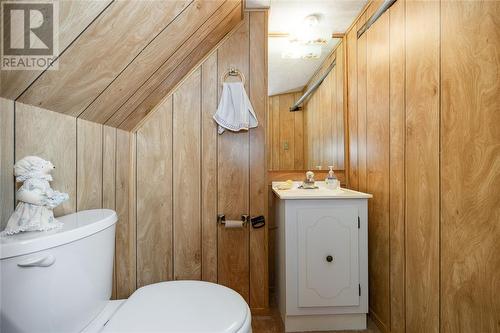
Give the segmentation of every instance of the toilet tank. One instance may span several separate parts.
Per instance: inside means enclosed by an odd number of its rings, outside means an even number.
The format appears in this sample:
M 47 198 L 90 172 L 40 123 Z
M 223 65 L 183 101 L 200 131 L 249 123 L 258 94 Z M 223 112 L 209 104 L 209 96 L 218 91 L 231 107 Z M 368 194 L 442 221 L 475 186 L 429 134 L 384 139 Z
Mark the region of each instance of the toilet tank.
M 80 332 L 100 313 L 110 299 L 112 283 L 116 214 L 113 210 L 99 209 L 80 212 L 57 218 L 65 224 L 61 229 L 44 232 L 29 232 L 0 238 L 0 313 L 0 333 L 20 332 L 63 332 L 67 333 Z

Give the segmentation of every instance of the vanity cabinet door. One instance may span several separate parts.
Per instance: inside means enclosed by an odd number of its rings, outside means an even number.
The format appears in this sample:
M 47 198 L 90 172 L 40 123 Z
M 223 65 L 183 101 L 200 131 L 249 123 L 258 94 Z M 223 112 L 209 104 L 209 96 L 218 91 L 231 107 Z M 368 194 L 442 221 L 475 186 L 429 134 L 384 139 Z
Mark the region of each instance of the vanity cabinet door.
M 298 250 L 298 307 L 359 306 L 359 274 L 358 241 L 358 212 L 356 206 L 345 205 L 336 207 L 310 208 L 298 209 L 297 214 Z

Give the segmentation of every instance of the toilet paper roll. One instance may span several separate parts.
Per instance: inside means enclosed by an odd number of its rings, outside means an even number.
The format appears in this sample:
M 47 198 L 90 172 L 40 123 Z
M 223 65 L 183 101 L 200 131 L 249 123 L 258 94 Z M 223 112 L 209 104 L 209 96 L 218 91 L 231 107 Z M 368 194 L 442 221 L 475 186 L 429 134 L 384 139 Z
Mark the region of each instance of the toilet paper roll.
M 243 226 L 243 221 L 233 220 L 226 220 L 225 223 L 225 228 L 242 228 Z

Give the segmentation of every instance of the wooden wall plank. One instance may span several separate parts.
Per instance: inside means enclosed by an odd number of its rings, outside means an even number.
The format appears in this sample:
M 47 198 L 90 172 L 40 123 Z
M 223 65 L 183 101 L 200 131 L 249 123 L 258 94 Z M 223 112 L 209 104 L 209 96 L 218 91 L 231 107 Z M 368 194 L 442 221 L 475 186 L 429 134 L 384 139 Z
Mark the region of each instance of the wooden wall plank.
M 497 292 L 500 287 L 500 207 L 499 203 L 500 193 L 500 85 L 499 81 L 500 61 L 500 3 L 496 1 L 483 1 L 441 2 L 441 87 L 442 91 L 441 108 L 441 264 L 441 283 L 440 332 L 498 332 L 500 328 L 500 303 Z
M 336 75 L 336 93 L 335 100 L 336 106 L 335 110 L 336 126 L 333 130 L 335 139 L 334 143 L 336 147 L 334 158 L 335 169 L 345 169 L 345 149 L 344 147 L 345 143 L 344 139 L 345 135 L 344 128 L 344 119 L 345 115 L 344 108 L 344 47 L 342 43 L 337 48 L 335 52 L 336 56 L 335 77 Z
M 116 256 L 115 260 L 116 270 L 116 297 L 120 299 L 129 297 L 136 290 L 136 225 L 134 208 L 135 206 L 134 185 L 135 181 L 134 176 L 135 168 L 134 163 L 135 135 L 125 131 L 119 130 L 116 133 L 116 210 L 118 217 L 118 221 L 116 227 L 116 239 L 115 244 Z
M 311 112 L 311 122 L 312 126 L 308 130 L 311 134 L 312 142 L 312 146 L 309 148 L 312 153 L 312 159 L 311 157 L 312 164 L 309 169 L 317 169 L 321 162 L 321 155 L 320 151 L 321 145 L 321 132 L 317 130 L 320 125 L 320 115 L 319 110 L 321 110 L 320 105 L 320 95 L 315 93 L 312 99 L 312 106 L 311 110 L 307 109 L 307 112 Z
M 184 11 L 182 12 L 149 44 L 145 48 L 127 67 L 123 72 L 119 73 L 118 77 L 114 80 L 112 85 L 108 86 L 86 109 L 80 117 L 101 123 L 106 122 L 134 92 L 150 78 L 158 68 L 174 54 L 181 46 L 218 8 L 224 0 L 208 1 L 197 0 L 190 3 Z
M 405 331 L 405 277 L 404 266 L 405 240 L 404 236 L 405 224 L 404 206 L 405 176 L 404 164 L 405 158 L 404 144 L 405 140 L 405 31 L 405 0 L 398 0 L 390 9 L 390 98 L 389 132 L 390 131 L 389 192 L 390 199 L 389 210 L 390 226 L 389 224 L 390 268 L 390 331 L 396 333 Z
M 320 131 L 319 135 L 320 135 L 319 147 L 320 157 L 319 164 L 324 168 L 333 164 L 335 153 L 334 148 L 336 145 L 336 141 L 337 137 L 335 132 L 336 126 L 336 108 L 335 97 L 336 74 L 335 70 L 332 70 L 319 88 L 317 92 L 319 100 L 319 107 L 314 112 L 318 113 L 318 120 L 317 127 Z M 309 128 L 310 131 L 314 131 L 314 128 Z
M 217 95 L 218 91 L 217 82 L 217 52 L 214 52 L 202 65 L 202 88 L 201 139 L 202 177 L 201 181 L 202 193 L 201 212 L 202 236 L 202 280 L 213 282 L 217 282 L 217 172 L 217 126 L 212 117 L 217 107 L 218 102 Z
M 201 69 L 197 68 L 173 95 L 173 154 L 174 158 L 173 163 L 173 208 L 174 260 L 174 279 L 201 279 L 201 170 Z
M 69 49 L 60 56 L 56 62 L 59 70 L 46 71 L 20 96 L 19 101 L 27 104 L 34 105 L 73 116 L 77 116 L 101 93 L 147 44 L 185 8 L 191 0 L 182 1 L 115 1 L 110 6 L 73 44 Z
M 272 170 L 278 170 L 280 163 L 280 124 L 279 101 L 279 96 L 271 97 L 272 101 L 272 109 L 270 110 L 271 114 L 272 126 L 272 153 L 273 151 L 272 158 Z
M 0 142 L 2 143 L 0 146 L 0 195 L 1 199 L 0 206 L 0 230 L 4 229 L 14 209 L 15 203 L 15 178 L 13 174 L 14 156 L 14 101 L 3 98 L 0 97 Z
M 103 140 L 102 151 L 102 208 L 116 210 L 115 204 L 116 176 L 116 129 L 108 126 L 102 126 L 102 136 Z M 115 257 L 113 263 L 113 282 L 111 299 L 116 299 L 117 288 L 116 287 L 116 258 L 117 254 L 115 250 Z
M 75 118 L 28 105 L 22 103 L 16 102 L 15 107 L 15 158 L 18 160 L 30 155 L 35 155 L 52 162 L 56 168 L 52 173 L 54 180 L 51 184 L 52 188 L 59 191 L 68 193 L 70 199 L 54 209 L 55 216 L 59 216 L 75 212 L 76 208 L 76 122 Z
M 267 107 L 268 109 L 266 123 L 267 128 L 266 129 L 266 144 L 265 142 L 266 150 L 266 160 L 267 170 L 271 170 L 272 168 L 272 120 L 271 116 L 272 104 L 272 100 L 270 96 L 268 99 L 268 103 Z
M 249 212 L 251 216 L 263 215 L 267 218 L 267 194 L 265 152 L 265 147 L 267 103 L 267 51 L 267 11 L 258 12 L 249 12 L 249 35 L 250 43 L 249 50 L 250 54 L 249 75 L 250 79 L 249 86 L 250 93 L 249 97 L 260 125 L 250 131 L 250 141 Z M 250 298 L 250 307 L 254 309 L 269 307 L 268 252 L 268 229 L 267 224 L 264 228 L 256 229 L 250 227 Z
M 103 172 L 102 151 L 103 144 L 102 137 L 102 125 L 94 123 L 81 119 L 77 119 L 77 172 L 76 176 L 77 182 L 77 198 L 76 210 L 96 209 L 102 207 L 102 188 L 103 180 L 102 176 Z
M 116 183 L 115 185 L 116 175 L 116 129 L 108 126 L 102 126 L 103 131 L 102 136 L 103 136 L 102 157 L 103 166 L 102 173 L 102 207 L 104 208 L 115 209 L 115 195 Z
M 201 26 L 197 33 L 179 48 L 173 56 L 159 68 L 151 78 L 135 92 L 133 96 L 124 104 L 120 108 L 107 122 L 108 125 L 115 126 L 128 130 L 133 130 L 161 100 L 173 90 L 200 61 L 241 21 L 241 3 L 237 1 L 237 6 L 232 9 L 228 15 L 224 17 L 225 11 L 220 11 Z M 235 2 L 229 2 L 231 5 Z
M 290 106 L 294 103 L 294 94 L 284 94 L 279 96 L 279 153 L 280 155 L 279 162 L 280 160 L 279 169 L 284 170 L 290 170 L 294 168 L 294 113 L 289 111 Z M 285 149 L 285 145 L 288 145 L 288 149 Z
M 155 283 L 172 279 L 173 266 L 172 259 L 172 146 L 172 98 L 170 97 L 161 104 L 149 121 L 137 131 L 137 248 L 137 286 L 141 287 L 148 284 Z
M 301 110 L 293 113 L 294 115 L 294 170 L 302 170 L 305 168 L 304 161 L 304 112 Z M 294 94 L 294 101 L 297 101 L 301 97 L 302 93 L 298 92 Z
M 366 191 L 374 196 L 369 202 L 368 212 L 369 216 L 369 239 L 368 243 L 370 256 L 369 269 L 370 312 L 383 327 L 382 331 L 389 331 L 390 326 L 389 261 L 389 183 L 390 176 L 389 169 L 390 150 L 389 145 L 389 96 L 390 92 L 389 88 L 389 54 L 389 13 L 385 12 L 370 28 L 366 33 L 366 150 Z
M 357 135 L 358 141 L 357 147 L 358 151 L 358 187 L 359 191 L 366 191 L 367 164 L 366 159 L 367 154 L 366 141 L 366 118 L 367 114 L 366 97 L 366 57 L 367 53 L 366 36 L 365 32 L 357 41 L 357 71 L 358 75 L 357 80 L 358 104 L 358 131 Z M 359 22 L 357 23 L 356 30 L 360 29 L 366 19 L 366 14 L 363 14 L 360 18 Z
M 346 56 L 347 58 L 347 84 L 348 96 L 347 100 L 348 116 L 348 127 L 345 131 L 348 136 L 349 150 L 348 187 L 357 191 L 358 187 L 358 113 L 357 68 L 357 34 L 356 29 L 351 29 L 347 34 Z
M 75 0 L 71 1 L 59 1 L 59 21 L 58 34 L 59 52 L 57 55 L 61 54 L 92 22 L 96 17 L 102 13 L 112 0 L 93 1 L 81 0 Z M 11 99 L 15 99 L 40 75 L 40 71 L 22 70 L 2 70 L 0 73 L 0 96 Z
M 407 332 L 437 332 L 439 328 L 439 269 L 439 102 L 440 95 L 439 80 L 440 27 L 439 2 L 408 1 L 406 7 L 406 151 L 411 153 L 406 155 L 406 274 Z
M 242 214 L 249 214 L 249 136 L 248 132 L 235 133 L 227 131 L 218 137 L 218 212 L 226 215 L 226 219 L 239 220 Z M 249 231 L 247 226 L 242 229 L 226 229 L 219 225 L 218 238 L 218 282 L 239 292 L 245 300 L 249 301 Z M 218 78 L 230 68 L 228 67 L 234 66 L 243 73 L 245 77 L 249 77 L 249 27 L 248 12 L 243 23 L 218 49 Z M 248 80 L 245 86 L 248 90 Z

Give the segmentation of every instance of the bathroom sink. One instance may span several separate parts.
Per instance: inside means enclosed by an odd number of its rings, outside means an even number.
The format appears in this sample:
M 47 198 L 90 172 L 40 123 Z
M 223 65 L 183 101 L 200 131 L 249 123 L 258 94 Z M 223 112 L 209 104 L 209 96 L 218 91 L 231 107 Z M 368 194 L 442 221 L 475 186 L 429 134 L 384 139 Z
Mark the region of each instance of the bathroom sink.
M 338 189 L 334 190 L 327 188 L 324 182 L 319 181 L 315 184 L 319 187 L 315 189 L 305 189 L 299 188 L 302 182 L 293 182 L 292 188 L 287 190 L 281 190 L 276 186 L 282 182 L 273 182 L 272 186 L 273 188 L 273 192 L 281 199 L 343 199 L 366 198 L 371 198 L 372 195 L 351 190 L 343 188 Z

